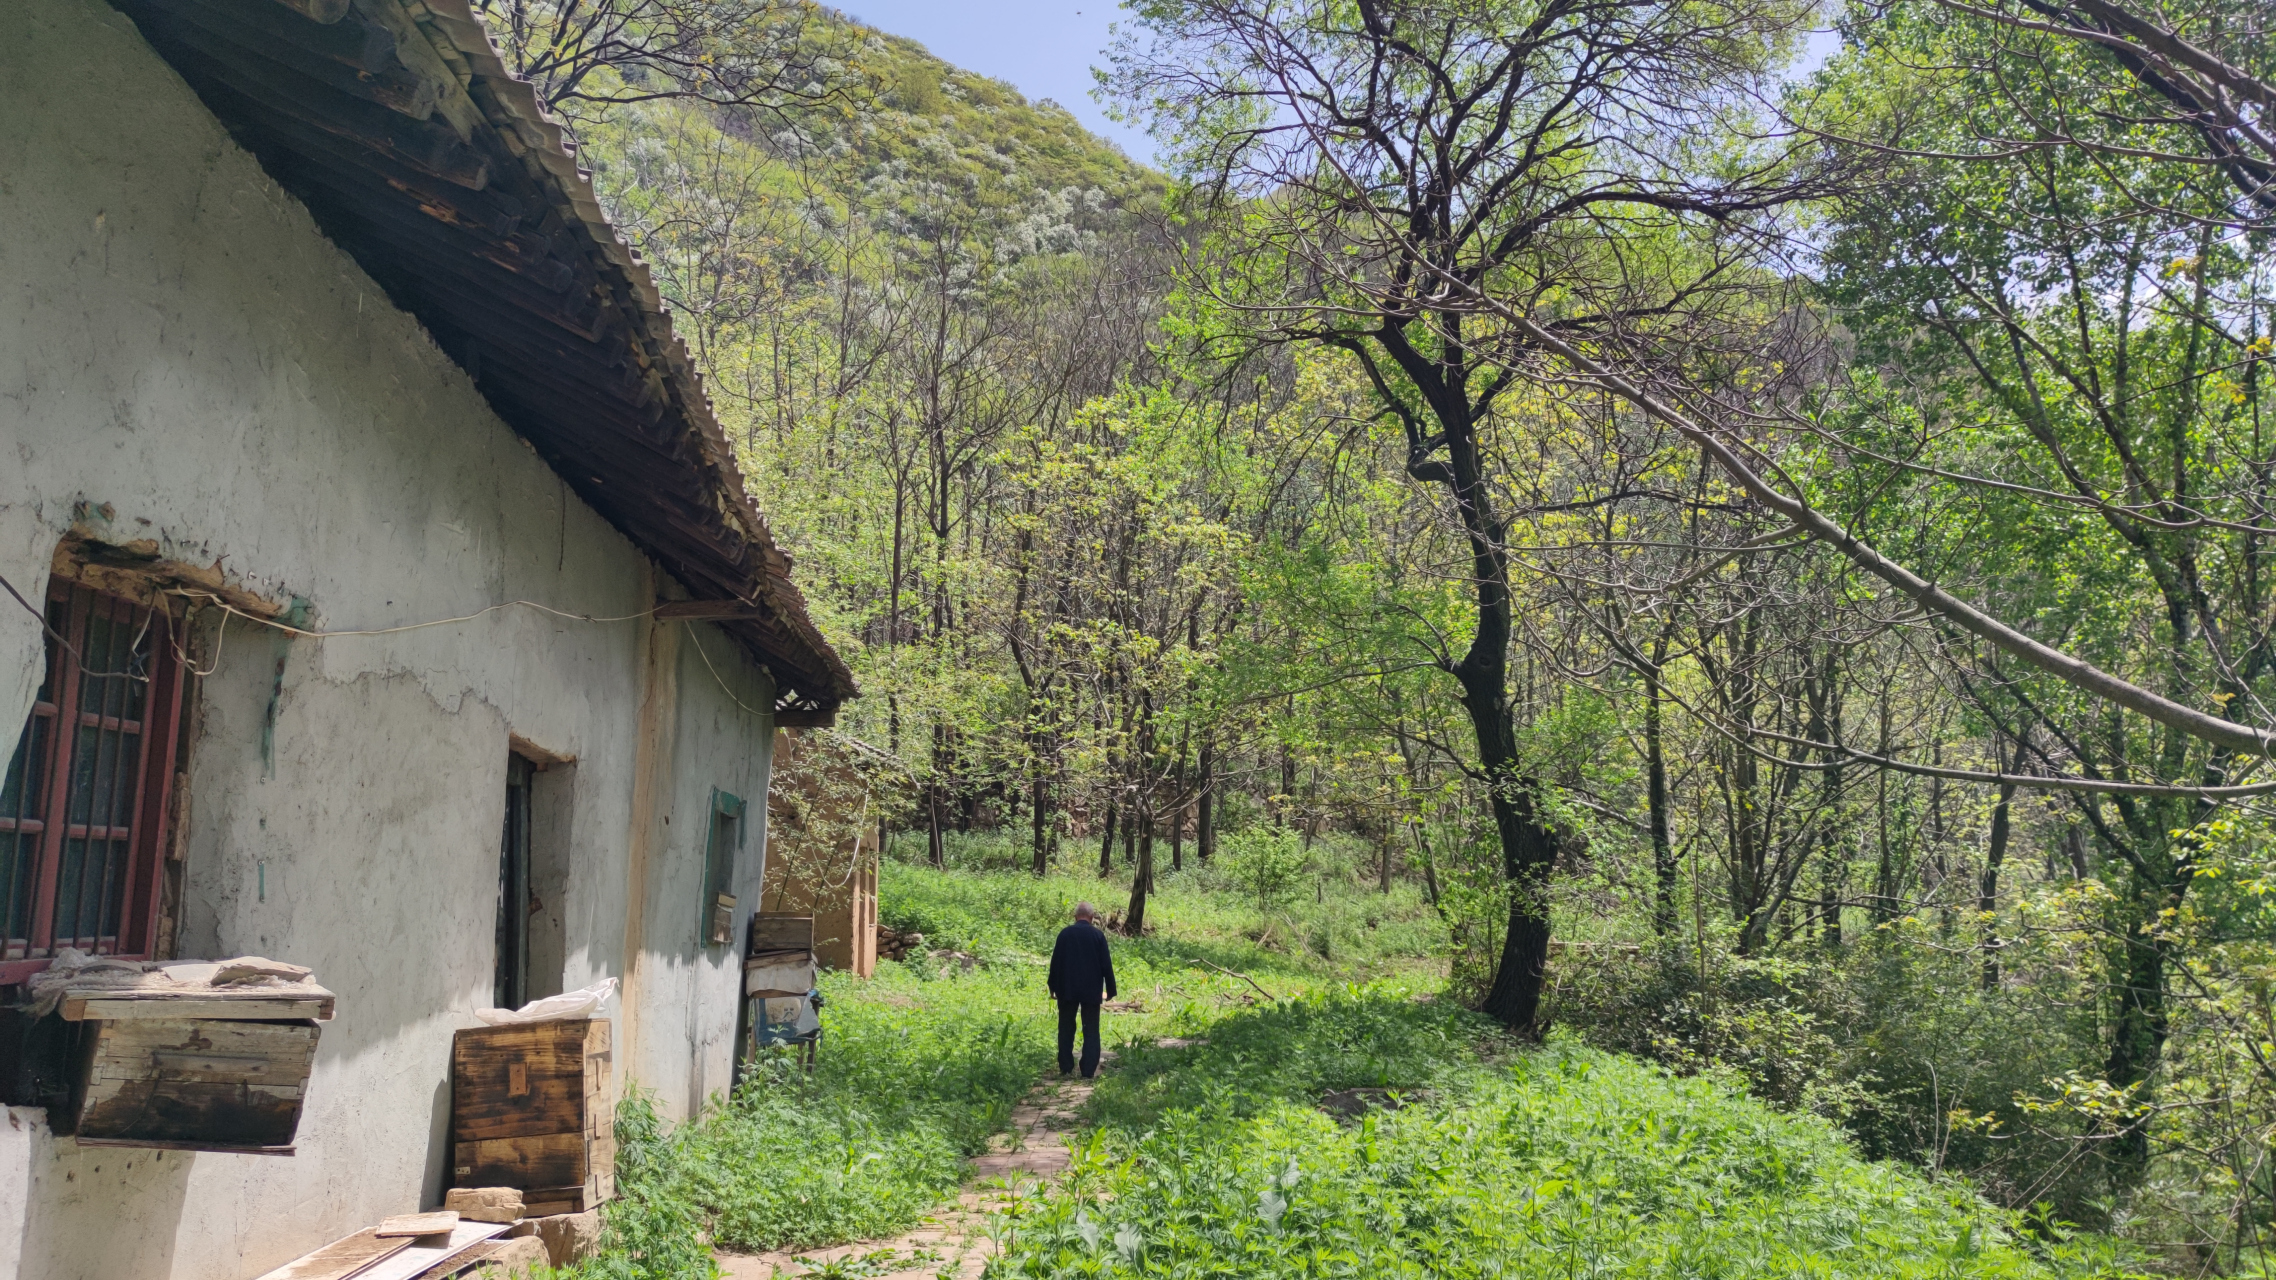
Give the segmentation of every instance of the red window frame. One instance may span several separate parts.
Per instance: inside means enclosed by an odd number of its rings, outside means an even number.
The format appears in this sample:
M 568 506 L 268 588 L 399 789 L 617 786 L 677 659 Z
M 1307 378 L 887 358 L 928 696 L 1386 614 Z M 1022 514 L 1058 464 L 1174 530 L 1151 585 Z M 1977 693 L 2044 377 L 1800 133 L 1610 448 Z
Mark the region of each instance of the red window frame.
M 48 592 L 45 679 L 0 780 L 0 985 L 20 983 L 48 966 L 64 947 L 123 958 L 156 959 L 168 809 L 181 723 L 183 672 L 179 624 L 170 611 L 56 576 Z

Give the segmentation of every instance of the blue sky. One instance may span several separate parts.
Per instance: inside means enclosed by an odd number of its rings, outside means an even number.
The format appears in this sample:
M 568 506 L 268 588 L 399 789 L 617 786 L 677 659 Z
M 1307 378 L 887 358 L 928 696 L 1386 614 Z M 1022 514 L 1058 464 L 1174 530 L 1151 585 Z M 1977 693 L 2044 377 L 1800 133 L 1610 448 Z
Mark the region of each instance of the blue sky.
M 1113 23 L 1125 19 L 1117 0 L 834 0 L 843 11 L 874 28 L 916 40 L 946 62 L 1013 84 L 1029 99 L 1050 98 L 1069 110 L 1091 131 L 1120 145 L 1133 159 L 1152 161 L 1152 143 L 1141 132 L 1112 122 L 1091 95 L 1093 66 L 1103 65 Z M 1801 62 L 1805 68 L 1821 62 L 1839 43 L 1828 31 L 1814 37 Z
M 1118 144 L 1134 158 L 1147 162 L 1153 153 L 1150 141 L 1140 132 L 1111 122 L 1091 95 L 1093 66 L 1103 65 L 1112 25 L 1123 17 L 1116 0 L 832 0 L 843 11 L 870 26 L 918 41 L 936 56 L 955 65 L 1015 85 L 1028 99 L 1050 98 L 1076 115 L 1089 130 Z

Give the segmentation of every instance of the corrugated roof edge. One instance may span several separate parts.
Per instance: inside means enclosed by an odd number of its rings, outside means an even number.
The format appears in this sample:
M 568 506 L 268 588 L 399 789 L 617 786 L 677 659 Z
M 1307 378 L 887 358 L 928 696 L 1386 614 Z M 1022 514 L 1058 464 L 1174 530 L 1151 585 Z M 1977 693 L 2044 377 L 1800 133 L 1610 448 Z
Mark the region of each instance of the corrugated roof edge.
M 396 4 L 426 35 L 444 61 L 465 78 L 470 96 L 500 134 L 526 147 L 525 160 L 536 160 L 534 177 L 560 196 L 560 207 L 624 275 L 642 309 L 652 359 L 659 356 L 681 419 L 695 434 L 714 483 L 714 501 L 757 551 L 761 570 L 750 586 L 757 597 L 825 665 L 839 700 L 858 696 L 858 686 L 849 668 L 812 621 L 803 596 L 792 580 L 790 558 L 779 548 L 747 488 L 732 448 L 712 409 L 699 368 L 674 330 L 669 310 L 648 268 L 607 219 L 588 171 L 576 163 L 571 142 L 539 100 L 534 86 L 514 75 L 497 52 L 487 29 L 466 0 L 381 0 Z

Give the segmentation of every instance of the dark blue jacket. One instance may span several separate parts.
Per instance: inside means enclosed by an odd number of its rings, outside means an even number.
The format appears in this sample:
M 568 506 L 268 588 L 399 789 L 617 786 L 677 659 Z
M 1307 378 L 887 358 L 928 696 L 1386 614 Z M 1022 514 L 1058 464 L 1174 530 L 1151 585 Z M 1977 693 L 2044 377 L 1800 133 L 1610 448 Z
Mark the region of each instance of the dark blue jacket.
M 1047 987 L 1055 999 L 1089 1002 L 1101 999 L 1102 986 L 1105 999 L 1113 999 L 1117 993 L 1108 940 L 1103 932 L 1094 925 L 1084 921 L 1078 921 L 1063 929 L 1056 939 L 1047 976 Z

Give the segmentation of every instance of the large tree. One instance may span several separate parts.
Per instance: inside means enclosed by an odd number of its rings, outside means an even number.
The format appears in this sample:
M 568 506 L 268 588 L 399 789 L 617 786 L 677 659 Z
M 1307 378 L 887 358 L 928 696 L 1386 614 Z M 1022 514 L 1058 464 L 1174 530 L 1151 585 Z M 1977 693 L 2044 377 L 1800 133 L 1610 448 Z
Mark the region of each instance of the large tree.
M 1673 6 L 1656 0 L 1140 0 L 1137 31 L 1118 47 L 1111 82 L 1123 101 L 1152 121 L 1188 191 L 1187 211 L 1208 224 L 1190 279 L 1230 337 L 1253 343 L 1317 342 L 1350 353 L 1406 437 L 1405 476 L 1436 491 L 1468 554 L 1464 574 L 1474 607 L 1468 636 L 1444 643 L 1432 657 L 1459 686 L 1502 855 L 1510 902 L 1504 949 L 1484 1009 L 1511 1027 L 1534 1028 L 1550 925 L 1543 887 L 1557 850 L 1535 774 L 1521 754 L 1508 680 L 1514 603 L 1496 434 L 1512 428 L 1511 398 L 1540 348 L 1524 328 L 1474 305 L 1484 296 L 1573 341 L 1718 304 L 1737 231 L 1810 190 L 1782 154 L 1741 145 L 1732 126 L 1806 19 L 1807 7 L 1782 0 L 1722 0 Z
M 2275 442 L 2263 417 L 2272 405 L 2262 368 L 2271 330 L 2266 234 L 2233 230 L 2257 213 L 2250 158 L 2190 156 L 2209 136 L 2199 120 L 2142 124 L 2162 110 L 2159 83 L 2100 43 L 1937 4 L 1891 10 L 1820 80 L 1827 97 L 1847 99 L 1892 165 L 1889 179 L 1842 201 L 1828 246 L 1828 297 L 1858 339 L 1862 363 L 1809 427 L 1843 444 L 1853 465 L 1847 521 L 2036 630 L 2103 671 L 2240 728 L 2265 722 L 2276 660 Z M 2182 907 L 2197 869 L 2197 828 L 2219 804 L 2218 791 L 2071 795 L 2111 866 L 2112 988 L 2106 1081 L 2137 1092 L 2152 1085 L 2165 1049 L 2175 936 L 2161 924 Z M 2250 771 L 2255 751 L 2177 725 L 2111 717 L 2101 702 L 1992 648 L 1947 646 L 1968 691 L 2035 773 L 2220 788 Z M 2112 1146 L 2134 1170 L 2147 1158 L 2146 1132 L 2133 1125 Z M 2035 128 L 2064 141 L 2054 146 L 2009 146 L 2011 136 Z

